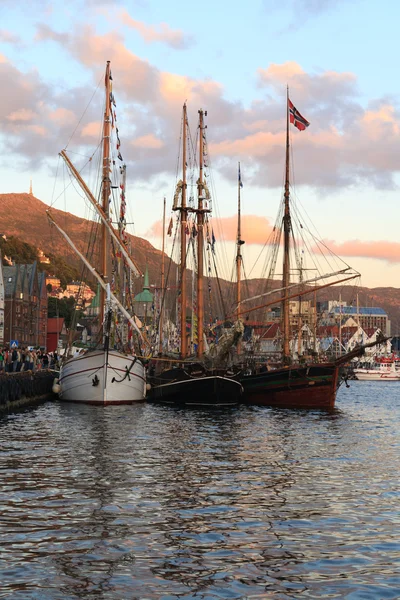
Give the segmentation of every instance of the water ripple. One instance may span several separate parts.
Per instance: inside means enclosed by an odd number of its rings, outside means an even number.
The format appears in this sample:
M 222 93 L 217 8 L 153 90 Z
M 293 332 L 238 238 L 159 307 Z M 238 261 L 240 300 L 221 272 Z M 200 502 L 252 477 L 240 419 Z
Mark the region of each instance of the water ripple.
M 1 457 L 0 472 L 0 598 L 54 600 L 127 600 L 298 598 L 396 599 L 400 597 L 400 550 L 399 483 L 400 450 L 398 389 L 396 383 L 355 382 L 350 389 L 341 391 L 334 415 L 244 407 L 224 412 L 186 411 L 147 405 L 101 409 L 52 402 L 2 418 L 0 422 Z

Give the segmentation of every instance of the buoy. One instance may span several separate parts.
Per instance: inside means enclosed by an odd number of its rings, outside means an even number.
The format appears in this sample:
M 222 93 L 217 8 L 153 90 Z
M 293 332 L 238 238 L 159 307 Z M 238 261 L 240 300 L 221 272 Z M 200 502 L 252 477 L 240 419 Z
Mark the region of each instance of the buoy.
M 58 382 L 59 382 L 59 379 L 57 378 L 55 378 L 53 382 L 53 384 L 52 389 L 53 393 L 57 394 L 59 393 L 61 388 Z

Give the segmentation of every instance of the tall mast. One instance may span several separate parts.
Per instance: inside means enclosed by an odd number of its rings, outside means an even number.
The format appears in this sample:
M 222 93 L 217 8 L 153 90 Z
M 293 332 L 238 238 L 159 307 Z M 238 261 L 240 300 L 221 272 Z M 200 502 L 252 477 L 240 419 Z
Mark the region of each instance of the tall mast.
M 162 247 L 162 251 L 161 274 L 161 302 L 160 306 L 159 329 L 159 352 L 162 353 L 163 322 L 164 304 L 165 273 L 165 259 L 164 261 L 165 253 L 165 235 L 166 203 L 166 198 L 164 195 L 163 204 L 163 224 Z
M 237 239 L 237 252 L 236 256 L 237 278 L 237 318 L 239 319 L 240 304 L 241 298 L 241 273 L 242 261 L 241 246 L 243 243 L 241 239 L 241 184 L 240 161 L 238 164 L 238 216 Z
M 237 305 L 237 320 L 241 319 L 240 318 L 241 286 L 242 257 L 241 246 L 245 243 L 241 238 L 241 191 L 242 183 L 241 179 L 240 162 L 238 164 L 238 216 L 237 239 L 237 252 L 236 256 L 237 278 L 237 295 L 236 299 Z M 241 352 L 241 341 L 239 340 L 237 347 L 237 353 L 240 354 Z
M 201 108 L 199 111 L 199 168 L 198 191 L 198 198 L 197 221 L 198 226 L 197 245 L 197 258 L 198 262 L 197 283 L 197 313 L 198 341 L 197 356 L 201 359 L 204 353 L 204 341 L 203 337 L 204 317 L 203 277 L 204 269 L 204 233 L 203 229 L 204 219 L 203 194 L 204 194 L 203 171 L 204 156 L 203 152 L 204 148 L 204 113 Z
M 282 298 L 283 328 L 283 357 L 285 362 L 288 362 L 290 354 L 289 343 L 290 332 L 289 313 L 289 302 L 286 289 L 290 284 L 290 265 L 289 250 L 291 223 L 289 200 L 290 196 L 289 183 L 289 159 L 290 155 L 289 136 L 289 96 L 287 87 L 286 125 L 286 162 L 285 179 L 284 202 L 284 214 L 283 218 L 284 234 L 283 278 L 282 287 L 284 288 Z
M 121 252 L 121 256 L 118 261 L 119 274 L 120 278 L 120 295 L 122 303 L 126 308 L 126 290 L 127 286 L 126 275 L 126 271 L 124 267 L 124 258 Z M 121 168 L 121 185 L 120 183 L 122 197 L 120 201 L 125 200 L 126 188 L 126 165 L 124 164 Z M 126 244 L 123 238 L 123 232 L 125 225 L 125 223 L 121 221 L 121 217 L 118 226 L 119 234 L 122 240 Z
M 102 209 L 108 219 L 109 216 L 110 175 L 110 144 L 111 122 L 111 105 L 110 96 L 111 92 L 110 71 L 110 61 L 107 61 L 105 77 L 105 106 L 103 130 L 103 155 L 102 178 Z M 109 234 L 106 226 L 103 222 L 101 225 L 101 244 L 100 257 L 101 273 L 104 280 L 107 284 L 109 276 Z M 105 290 L 101 287 L 100 306 L 100 323 L 104 321 Z
M 340 356 L 342 353 L 342 305 L 341 292 L 339 295 L 339 348 Z
M 181 337 L 180 352 L 183 359 L 187 356 L 186 318 L 187 291 L 186 278 L 186 238 L 187 216 L 186 194 L 187 190 L 187 179 L 186 175 L 187 165 L 187 109 L 186 102 L 183 106 L 183 125 L 182 132 L 183 138 L 182 161 L 182 179 L 181 208 L 181 223 L 180 240 L 181 244 L 180 253 L 180 272 L 181 294 L 181 324 L 180 322 Z

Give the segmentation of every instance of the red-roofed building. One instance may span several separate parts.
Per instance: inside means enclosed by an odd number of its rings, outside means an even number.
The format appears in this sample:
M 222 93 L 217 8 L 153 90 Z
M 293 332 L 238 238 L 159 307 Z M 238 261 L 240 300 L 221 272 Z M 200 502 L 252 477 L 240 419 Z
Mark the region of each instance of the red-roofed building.
M 266 331 L 260 336 L 259 343 L 259 348 L 262 353 L 271 353 L 280 352 L 282 348 L 282 335 L 279 323 L 273 322 L 265 325 Z
M 54 352 L 58 347 L 59 340 L 60 340 L 62 335 L 66 335 L 66 330 L 64 322 L 64 318 L 58 317 L 47 318 L 47 352 Z

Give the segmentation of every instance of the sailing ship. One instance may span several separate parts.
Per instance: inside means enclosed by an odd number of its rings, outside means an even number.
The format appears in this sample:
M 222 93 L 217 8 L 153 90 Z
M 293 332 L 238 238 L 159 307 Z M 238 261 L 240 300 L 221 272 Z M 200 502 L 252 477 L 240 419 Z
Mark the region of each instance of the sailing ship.
M 112 158 L 110 140 L 115 117 L 112 106 L 115 101 L 112 91 L 112 78 L 109 60 L 106 65 L 105 82 L 105 104 L 103 128 L 101 184 L 101 202 L 98 202 L 70 160 L 65 150 L 60 153 L 69 170 L 100 218 L 100 266 L 96 269 L 84 254 L 80 252 L 68 235 L 56 222 L 49 208 L 47 212 L 50 223 L 58 230 L 82 261 L 85 266 L 97 281 L 100 287 L 100 310 L 99 321 L 101 328 L 97 345 L 65 360 L 61 364 L 58 388 L 60 399 L 73 402 L 100 405 L 128 404 L 144 400 L 146 391 L 146 379 L 145 366 L 133 351 L 132 342 L 124 338 L 122 328 L 118 329 L 119 324 L 125 321 L 138 335 L 142 335 L 135 318 L 129 311 L 118 296 L 115 283 L 117 269 L 125 266 L 138 276 L 139 270 L 127 250 L 124 213 L 125 197 L 125 181 L 118 186 L 112 186 L 112 167 L 115 162 Z M 122 204 L 118 231 L 114 228 L 111 222 L 109 205 L 112 187 L 121 188 Z M 115 263 L 111 266 L 112 248 L 116 248 L 120 257 L 116 270 Z M 118 129 L 117 131 L 117 151 L 119 147 Z M 123 178 L 126 170 L 121 168 Z
M 180 303 L 179 325 L 180 337 L 180 353 L 174 367 L 165 369 L 147 378 L 150 385 L 149 400 L 174 405 L 180 405 L 196 407 L 215 407 L 236 405 L 242 400 L 242 386 L 238 380 L 228 376 L 227 370 L 221 367 L 218 357 L 208 357 L 205 349 L 203 327 L 205 318 L 204 301 L 204 244 L 207 213 L 211 212 L 206 201 L 210 196 L 204 177 L 204 146 L 205 134 L 204 111 L 199 109 L 199 177 L 197 181 L 197 208 L 187 205 L 187 151 L 186 147 L 187 133 L 187 108 L 185 103 L 183 107 L 182 132 L 183 145 L 182 152 L 182 178 L 177 187 L 173 209 L 179 213 L 180 233 L 180 252 L 179 269 Z M 187 277 L 187 250 L 188 216 L 190 212 L 196 214 L 196 228 L 197 252 L 196 288 L 195 292 L 197 301 L 196 312 L 196 320 L 198 329 L 197 340 L 194 356 L 190 356 L 186 331 Z M 218 363 L 218 368 L 213 367 Z
M 341 269 L 317 275 L 305 281 L 302 276 L 305 270 L 298 239 L 294 235 L 291 211 L 290 180 L 290 154 L 289 123 L 304 131 L 310 124 L 297 110 L 289 99 L 289 93 L 287 89 L 286 118 L 286 150 L 285 181 L 283 199 L 275 229 L 275 243 L 271 265 L 274 270 L 281 242 L 281 232 L 283 236 L 282 287 L 266 293 L 276 295 L 280 292 L 282 342 L 282 360 L 273 366 L 265 364 L 240 377 L 244 390 L 244 403 L 286 408 L 333 410 L 337 391 L 343 381 L 342 372 L 343 365 L 354 357 L 362 355 L 366 346 L 357 347 L 351 352 L 331 361 L 318 362 L 316 348 L 316 328 L 315 326 L 314 351 L 307 359 L 300 355 L 301 337 L 302 329 L 301 314 L 298 315 L 298 352 L 297 360 L 293 360 L 294 346 L 289 308 L 291 300 L 299 301 L 306 294 L 315 293 L 320 289 L 355 279 L 360 275 L 345 263 Z M 291 270 L 297 268 L 301 275 L 298 282 L 291 281 Z M 238 282 L 240 279 L 240 237 L 238 233 Z M 261 309 L 278 303 L 276 298 L 274 301 L 251 309 Z M 303 235 L 304 226 L 300 222 L 299 237 Z M 292 255 L 297 257 L 296 265 L 291 264 Z M 238 315 L 250 312 L 242 309 L 238 310 Z M 238 307 L 242 305 L 241 300 L 239 291 L 238 296 Z M 291 247 L 298 244 L 291 256 Z M 375 345 L 383 340 L 379 340 L 367 346 Z M 330 282 L 319 285 L 324 279 Z M 316 239 L 313 235 L 312 242 L 316 244 Z

